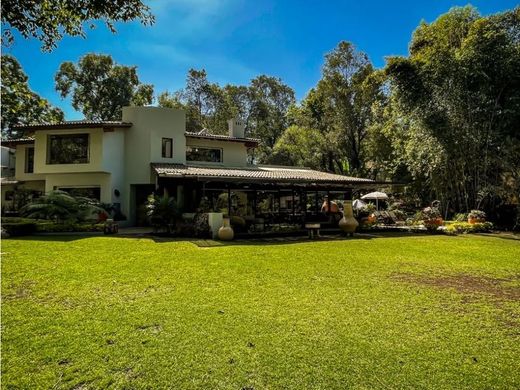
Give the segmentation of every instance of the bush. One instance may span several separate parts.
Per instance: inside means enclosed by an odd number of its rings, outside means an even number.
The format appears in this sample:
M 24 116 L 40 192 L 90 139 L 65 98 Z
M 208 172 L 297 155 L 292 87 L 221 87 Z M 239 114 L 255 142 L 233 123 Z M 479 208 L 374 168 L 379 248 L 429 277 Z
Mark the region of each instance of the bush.
M 446 225 L 445 232 L 449 234 L 464 234 L 469 233 L 490 232 L 493 228 L 493 224 L 490 222 L 477 223 L 471 224 L 467 222 L 456 222 Z
M 36 226 L 36 232 L 47 233 L 70 232 L 102 232 L 104 228 L 104 224 L 76 223 L 61 223 L 46 222 L 42 223 L 38 223 Z
M 35 222 L 6 222 L 8 223 L 3 222 L 2 227 L 8 235 L 12 237 L 17 236 L 24 236 L 33 234 L 36 230 L 36 226 L 37 226 Z
M 485 221 L 486 217 L 486 213 L 484 211 L 478 210 L 471 210 L 471 211 L 468 215 L 468 219 L 474 219 L 480 221 Z
M 463 213 L 458 213 L 454 215 L 454 221 L 461 222 L 466 222 L 468 217 L 467 214 Z

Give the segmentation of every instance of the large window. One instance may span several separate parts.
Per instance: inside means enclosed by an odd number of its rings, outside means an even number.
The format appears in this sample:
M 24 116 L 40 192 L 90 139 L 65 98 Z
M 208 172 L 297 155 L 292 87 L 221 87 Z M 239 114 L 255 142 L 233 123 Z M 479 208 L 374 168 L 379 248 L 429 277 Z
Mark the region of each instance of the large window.
M 34 171 L 34 147 L 27 147 L 25 150 L 25 173 L 33 173 Z
M 171 138 L 162 138 L 162 157 L 165 158 L 172 158 L 173 156 L 173 139 Z
M 222 149 L 214 148 L 208 148 L 193 146 L 186 146 L 186 160 L 188 161 L 209 162 L 213 162 L 218 163 L 222 162 Z
M 56 189 L 66 192 L 75 197 L 84 197 L 93 199 L 100 200 L 100 187 L 57 187 Z
M 47 164 L 83 164 L 89 162 L 89 134 L 68 134 L 66 135 L 50 135 L 48 139 L 48 143 Z

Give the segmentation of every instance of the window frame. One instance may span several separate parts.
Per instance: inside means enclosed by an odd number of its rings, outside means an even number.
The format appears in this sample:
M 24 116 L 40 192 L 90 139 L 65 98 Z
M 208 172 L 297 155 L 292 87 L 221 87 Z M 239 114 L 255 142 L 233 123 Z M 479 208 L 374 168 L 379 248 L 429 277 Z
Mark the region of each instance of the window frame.
M 46 161 L 47 165 L 65 165 L 90 164 L 90 156 L 91 134 L 89 133 L 71 133 L 67 134 L 49 134 L 47 137 L 47 157 Z M 53 162 L 52 155 L 52 144 L 53 138 L 59 138 L 63 139 L 68 138 L 81 137 L 86 137 L 87 142 L 86 145 L 86 154 L 85 161 L 73 162 L 75 161 L 65 162 L 61 162 L 57 161 Z
M 34 146 L 30 146 L 25 148 L 24 169 L 24 173 L 30 173 L 28 174 L 34 173 L 34 156 L 35 150 Z M 31 166 L 29 166 L 29 162 L 30 158 L 32 159 L 31 164 Z M 28 152 L 31 150 L 33 152 Z
M 162 147 L 161 151 L 162 153 L 161 154 L 162 158 L 173 158 L 173 138 L 162 137 L 162 142 L 161 147 Z M 169 140 L 169 157 L 166 149 L 166 147 L 167 143 Z
M 214 164 L 223 164 L 224 160 L 223 152 L 223 148 L 213 147 L 203 146 L 191 145 L 187 145 L 186 148 L 186 161 L 189 162 L 211 163 Z M 210 150 L 218 150 L 220 154 L 220 161 L 197 160 L 188 159 L 188 154 L 189 150 L 187 149 Z

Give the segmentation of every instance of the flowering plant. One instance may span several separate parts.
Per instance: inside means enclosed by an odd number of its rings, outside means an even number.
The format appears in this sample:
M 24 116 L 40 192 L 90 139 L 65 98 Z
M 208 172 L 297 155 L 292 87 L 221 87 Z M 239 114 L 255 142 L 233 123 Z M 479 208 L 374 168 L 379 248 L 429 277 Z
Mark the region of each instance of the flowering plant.
M 481 220 L 485 220 L 486 218 L 486 214 L 484 211 L 478 210 L 470 210 L 472 211 L 468 214 L 468 218 Z

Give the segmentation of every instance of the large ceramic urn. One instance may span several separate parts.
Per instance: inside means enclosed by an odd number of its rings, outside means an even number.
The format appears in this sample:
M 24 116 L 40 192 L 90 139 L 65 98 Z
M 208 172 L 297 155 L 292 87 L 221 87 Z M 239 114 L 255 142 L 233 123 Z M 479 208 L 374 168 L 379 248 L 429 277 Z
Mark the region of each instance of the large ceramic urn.
M 231 226 L 230 225 L 230 218 L 223 218 L 223 224 L 218 231 L 218 238 L 221 240 L 225 241 L 229 241 L 233 239 L 234 237 L 234 232 Z
M 355 231 L 359 224 L 357 220 L 353 217 L 352 201 L 344 201 L 344 206 L 343 217 L 338 224 L 341 230 L 347 234 L 353 235 Z

